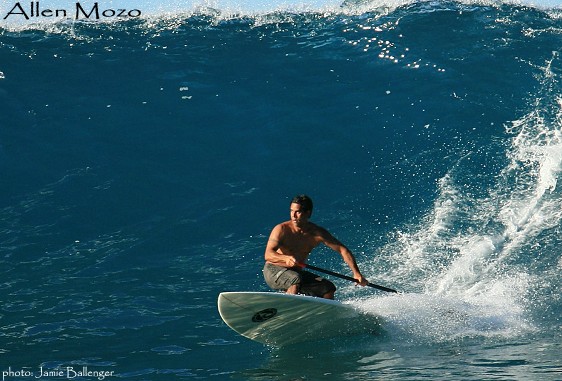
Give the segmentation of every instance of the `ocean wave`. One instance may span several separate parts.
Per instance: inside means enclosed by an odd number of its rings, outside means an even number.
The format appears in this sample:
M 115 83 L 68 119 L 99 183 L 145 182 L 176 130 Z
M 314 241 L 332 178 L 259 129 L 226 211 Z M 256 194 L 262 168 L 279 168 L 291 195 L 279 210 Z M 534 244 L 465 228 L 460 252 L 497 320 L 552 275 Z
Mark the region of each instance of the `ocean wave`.
M 548 17 L 559 18 L 562 13 L 562 6 L 555 1 L 545 0 L 540 1 L 530 0 L 526 1 L 470 0 L 437 2 L 430 0 L 425 1 L 405 0 L 330 0 L 275 1 L 215 0 L 194 1 L 178 4 L 171 3 L 164 5 L 158 5 L 140 2 L 136 8 L 122 6 L 117 2 L 96 2 L 94 7 L 77 2 L 60 1 L 48 4 L 37 1 L 27 4 L 6 2 L 0 5 L 0 32 L 17 32 L 29 30 L 45 30 L 50 33 L 57 33 L 73 27 L 77 24 L 123 24 L 152 26 L 166 24 L 172 28 L 186 20 L 205 19 L 213 23 L 236 20 L 252 20 L 255 24 L 289 22 L 295 17 L 309 16 L 330 18 L 336 16 L 358 16 L 367 14 L 383 16 L 404 8 L 409 12 L 423 13 L 450 10 L 461 12 L 468 11 L 483 7 L 501 8 L 508 7 L 536 9 L 545 12 Z

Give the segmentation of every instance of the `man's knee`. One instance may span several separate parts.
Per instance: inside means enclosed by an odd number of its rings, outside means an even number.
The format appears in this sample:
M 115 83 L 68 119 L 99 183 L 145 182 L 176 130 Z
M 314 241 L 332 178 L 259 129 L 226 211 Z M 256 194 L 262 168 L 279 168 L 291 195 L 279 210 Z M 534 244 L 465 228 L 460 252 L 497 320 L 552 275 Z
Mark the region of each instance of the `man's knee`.
M 299 285 L 297 284 L 295 284 L 286 289 L 286 293 L 289 294 L 298 294 L 299 290 Z

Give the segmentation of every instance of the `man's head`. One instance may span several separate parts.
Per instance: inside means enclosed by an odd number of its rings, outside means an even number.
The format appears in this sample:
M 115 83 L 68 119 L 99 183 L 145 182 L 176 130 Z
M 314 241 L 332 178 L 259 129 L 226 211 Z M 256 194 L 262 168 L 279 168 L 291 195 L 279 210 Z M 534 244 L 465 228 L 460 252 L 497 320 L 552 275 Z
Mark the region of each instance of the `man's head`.
M 306 195 L 297 195 L 291 200 L 291 204 L 295 203 L 300 205 L 302 210 L 305 211 L 312 213 L 313 207 L 313 203 L 311 199 L 311 198 Z
M 311 199 L 307 196 L 303 195 L 300 195 L 293 198 L 291 202 L 290 208 L 291 214 L 291 220 L 296 226 L 303 227 L 307 224 L 310 217 L 311 217 L 313 204 Z

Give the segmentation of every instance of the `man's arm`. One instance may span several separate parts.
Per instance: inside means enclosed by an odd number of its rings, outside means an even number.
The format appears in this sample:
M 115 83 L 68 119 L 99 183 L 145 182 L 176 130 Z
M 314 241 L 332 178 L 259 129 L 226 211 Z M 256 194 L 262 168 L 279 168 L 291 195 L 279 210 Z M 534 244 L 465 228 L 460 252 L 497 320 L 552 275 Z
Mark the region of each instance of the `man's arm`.
M 297 263 L 296 259 L 292 256 L 279 253 L 278 251 L 281 247 L 281 240 L 282 226 L 278 224 L 272 231 L 266 245 L 265 254 L 264 256 L 266 261 L 276 265 L 287 267 L 294 267 Z
M 354 256 L 350 250 L 342 243 L 334 237 L 327 231 L 321 228 L 321 233 L 320 235 L 323 243 L 332 249 L 340 254 L 345 262 L 353 272 L 353 276 L 359 284 L 363 286 L 367 285 L 368 281 L 364 278 L 359 269 Z

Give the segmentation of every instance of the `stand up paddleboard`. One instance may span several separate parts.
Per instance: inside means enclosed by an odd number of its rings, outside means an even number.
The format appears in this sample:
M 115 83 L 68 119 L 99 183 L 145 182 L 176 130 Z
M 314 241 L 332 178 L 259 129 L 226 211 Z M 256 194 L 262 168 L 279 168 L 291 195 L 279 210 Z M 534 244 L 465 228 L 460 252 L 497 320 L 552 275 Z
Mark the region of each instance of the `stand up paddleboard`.
M 279 347 L 291 344 L 353 334 L 380 332 L 380 321 L 376 316 L 364 314 L 350 306 L 337 301 L 321 298 L 270 292 L 222 292 L 218 298 L 218 310 L 225 323 L 236 332 L 252 340 L 265 344 Z

